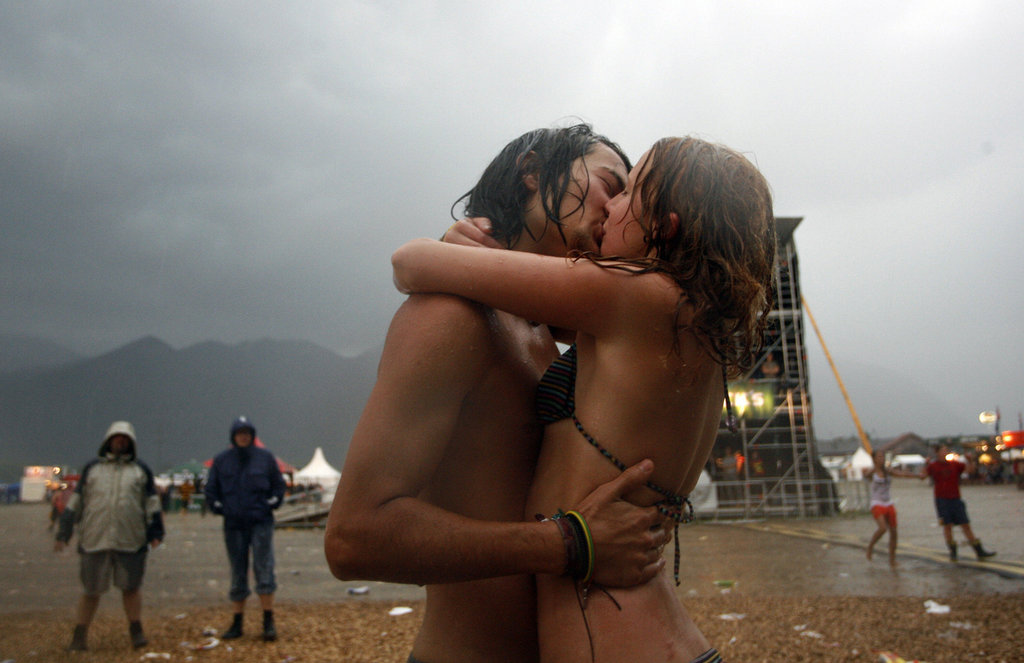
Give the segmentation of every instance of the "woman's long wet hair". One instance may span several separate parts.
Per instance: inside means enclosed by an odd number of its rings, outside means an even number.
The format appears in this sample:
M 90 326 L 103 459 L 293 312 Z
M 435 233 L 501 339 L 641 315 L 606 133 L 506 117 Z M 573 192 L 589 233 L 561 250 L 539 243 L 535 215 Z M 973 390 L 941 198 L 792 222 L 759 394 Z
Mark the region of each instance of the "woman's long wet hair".
M 652 146 L 632 196 L 636 217 L 642 227 L 648 251 L 645 257 L 637 259 L 586 256 L 607 267 L 620 267 L 636 273 L 662 272 L 672 278 L 682 291 L 681 302 L 693 305 L 693 320 L 679 328 L 692 331 L 733 378 L 750 370 L 762 346 L 775 291 L 774 285 L 776 237 L 771 191 L 763 175 L 746 157 L 728 148 L 691 137 L 661 139 Z M 678 225 L 670 221 L 670 213 L 678 215 Z
M 511 249 L 526 229 L 524 220 L 528 201 L 531 193 L 524 181 L 524 177 L 531 174 L 536 177 L 545 216 L 551 224 L 545 226 L 544 233 L 552 225 L 566 241 L 559 211 L 573 178 L 572 172 L 575 161 L 587 154 L 599 144 L 607 145 L 622 159 L 628 171 L 631 167 L 629 159 L 620 147 L 605 137 L 595 133 L 590 125 L 582 123 L 567 127 L 538 129 L 528 132 L 508 143 L 486 168 L 477 184 L 453 204 L 451 212 L 453 218 L 472 217 L 486 217 L 492 221 L 492 237 Z M 455 210 L 460 203 L 464 203 L 463 214 L 457 216 Z M 585 189 L 578 201 L 580 207 L 587 193 Z

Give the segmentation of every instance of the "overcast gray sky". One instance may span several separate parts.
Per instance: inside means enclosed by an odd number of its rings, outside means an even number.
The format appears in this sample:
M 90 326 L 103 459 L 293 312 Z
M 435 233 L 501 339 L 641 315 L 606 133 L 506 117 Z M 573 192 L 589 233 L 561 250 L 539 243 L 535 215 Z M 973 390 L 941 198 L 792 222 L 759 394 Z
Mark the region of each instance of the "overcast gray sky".
M 581 118 L 620 143 L 635 160 L 659 136 L 695 134 L 749 153 L 773 185 L 777 215 L 805 217 L 796 234 L 805 293 L 869 435 L 985 433 L 977 413 L 1001 407 L 1004 428 L 1015 428 L 1024 403 L 1024 231 L 1024 43 L 1024 6 L 1020 3 L 922 0 L 914 2 L 537 2 L 0 2 L 0 269 L 3 310 L 0 331 L 43 336 L 85 353 L 103 352 L 150 333 L 180 348 L 201 341 L 301 337 L 349 355 L 378 343 L 401 297 L 392 289 L 389 253 L 407 238 L 439 235 L 450 222 L 447 211 L 504 143 L 526 130 Z M 854 427 L 815 337 L 809 336 L 811 381 L 819 437 L 853 434 Z

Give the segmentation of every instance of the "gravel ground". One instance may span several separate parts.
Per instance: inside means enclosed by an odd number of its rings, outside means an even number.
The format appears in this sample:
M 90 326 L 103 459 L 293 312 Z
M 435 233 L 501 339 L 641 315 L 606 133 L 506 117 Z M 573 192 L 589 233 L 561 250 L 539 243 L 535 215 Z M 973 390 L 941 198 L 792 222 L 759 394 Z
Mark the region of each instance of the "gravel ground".
M 880 661 L 880 651 L 932 663 L 948 661 L 1024 661 L 1024 640 L 1019 633 L 1024 607 L 1024 578 L 1002 575 L 967 564 L 953 565 L 943 561 L 941 535 L 932 522 L 927 485 L 909 480 L 893 489 L 900 500 L 901 553 L 899 569 L 889 569 L 883 553 L 868 563 L 863 548 L 874 527 L 868 516 L 742 524 L 695 524 L 683 530 L 683 581 L 679 595 L 705 634 L 729 661 Z M 151 644 L 138 652 L 129 648 L 126 624 L 115 592 L 105 596 L 90 634 L 90 652 L 66 654 L 78 595 L 77 554 L 52 554 L 52 533 L 46 530 L 46 508 L 41 505 L 0 506 L 0 661 L 155 661 L 404 662 L 423 613 L 422 588 L 382 583 L 342 583 L 331 578 L 322 557 L 322 530 L 309 529 L 278 530 L 275 541 L 278 567 L 278 643 L 258 641 L 260 623 L 255 601 L 250 602 L 245 638 L 204 650 L 193 649 L 228 625 L 227 566 L 218 518 L 169 514 L 167 544 L 150 556 L 145 588 L 144 624 Z M 972 489 L 966 497 L 976 529 L 999 552 L 998 561 L 1024 569 L 1021 530 L 1024 492 L 998 487 Z M 820 533 L 819 538 L 782 534 L 772 528 Z M 928 600 L 949 608 L 949 613 L 934 614 L 925 610 Z M 406 615 L 389 615 L 393 607 L 412 608 Z M 348 594 L 355 586 L 367 586 L 367 594 Z
M 1024 612 L 1024 595 L 959 597 L 948 600 L 949 614 L 928 614 L 921 599 L 908 597 L 752 597 L 734 594 L 689 600 L 685 602 L 702 630 L 730 662 L 878 661 L 882 650 L 907 658 L 936 663 L 947 661 L 1022 661 L 1018 619 Z M 353 601 L 345 603 L 280 605 L 277 611 L 280 640 L 265 644 L 258 639 L 260 623 L 255 609 L 248 617 L 244 638 L 199 651 L 188 647 L 210 642 L 203 630 L 227 626 L 222 607 L 196 607 L 180 613 L 148 610 L 146 624 L 151 646 L 135 652 L 129 648 L 127 630 L 122 616 L 111 612 L 99 618 L 90 631 L 90 652 L 69 655 L 62 650 L 70 639 L 70 616 L 44 612 L 17 613 L 5 615 L 0 656 L 19 662 L 72 660 L 87 662 L 136 663 L 146 654 L 169 654 L 169 661 L 300 663 L 352 662 L 356 663 L 405 662 L 422 614 L 422 602 Z M 412 613 L 390 617 L 389 610 L 398 605 L 412 607 Z

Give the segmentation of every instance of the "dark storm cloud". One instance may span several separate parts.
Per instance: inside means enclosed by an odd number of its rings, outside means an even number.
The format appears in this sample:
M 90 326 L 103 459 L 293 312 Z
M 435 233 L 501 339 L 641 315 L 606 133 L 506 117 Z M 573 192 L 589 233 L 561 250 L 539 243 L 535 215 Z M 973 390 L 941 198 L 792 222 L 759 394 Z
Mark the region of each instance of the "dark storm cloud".
M 716 2 L 664 3 L 644 13 L 613 3 L 348 3 L 153 3 L 59 2 L 0 3 L 0 292 L 5 306 L 0 331 L 41 335 L 85 352 L 104 351 L 148 333 L 180 346 L 210 339 L 301 338 L 344 352 L 378 343 L 399 297 L 392 288 L 388 255 L 403 239 L 441 234 L 449 208 L 503 143 L 524 130 L 581 117 L 620 142 L 635 159 L 659 136 L 695 133 L 749 153 L 772 182 L 778 214 L 806 217 L 797 234 L 804 288 L 840 367 L 848 366 L 851 395 L 864 403 L 866 426 L 883 434 L 976 431 L 976 412 L 1001 405 L 1005 414 L 1024 407 L 1021 379 L 1021 249 L 1024 93 L 1015 82 L 1024 9 L 1013 3 L 872 3 L 854 8 Z M 814 339 L 809 342 L 820 436 L 849 432 L 851 423 Z M 882 368 L 900 396 L 872 405 L 871 365 Z

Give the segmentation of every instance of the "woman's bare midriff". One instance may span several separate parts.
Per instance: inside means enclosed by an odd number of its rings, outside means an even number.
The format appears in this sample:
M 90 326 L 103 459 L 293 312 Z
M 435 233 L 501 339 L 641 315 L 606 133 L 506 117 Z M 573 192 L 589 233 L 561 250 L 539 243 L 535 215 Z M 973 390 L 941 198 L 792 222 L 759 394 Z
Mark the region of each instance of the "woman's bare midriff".
M 645 585 L 629 589 L 608 589 L 615 602 L 598 587 L 590 587 L 583 611 L 575 583 L 566 577 L 537 576 L 538 621 L 541 661 L 564 663 L 592 661 L 587 631 L 589 625 L 597 662 L 632 663 L 654 661 L 690 662 L 711 647 L 694 623 L 677 597 L 669 564 L 655 578 Z M 549 516 L 558 509 L 576 503 L 595 486 L 616 476 L 618 471 L 608 460 L 582 440 L 571 421 L 560 421 L 548 426 L 529 503 L 530 512 Z M 637 500 L 651 505 L 661 497 L 645 487 Z
M 567 578 L 538 577 L 538 618 L 541 661 L 576 662 L 586 663 L 592 660 L 584 615 L 589 626 L 596 661 L 603 663 L 673 662 L 688 663 L 711 647 L 676 596 L 670 570 L 664 569 L 656 578 L 644 586 L 628 589 L 608 589 L 610 596 L 596 586 L 589 589 L 584 611 L 580 607 L 575 584 Z

